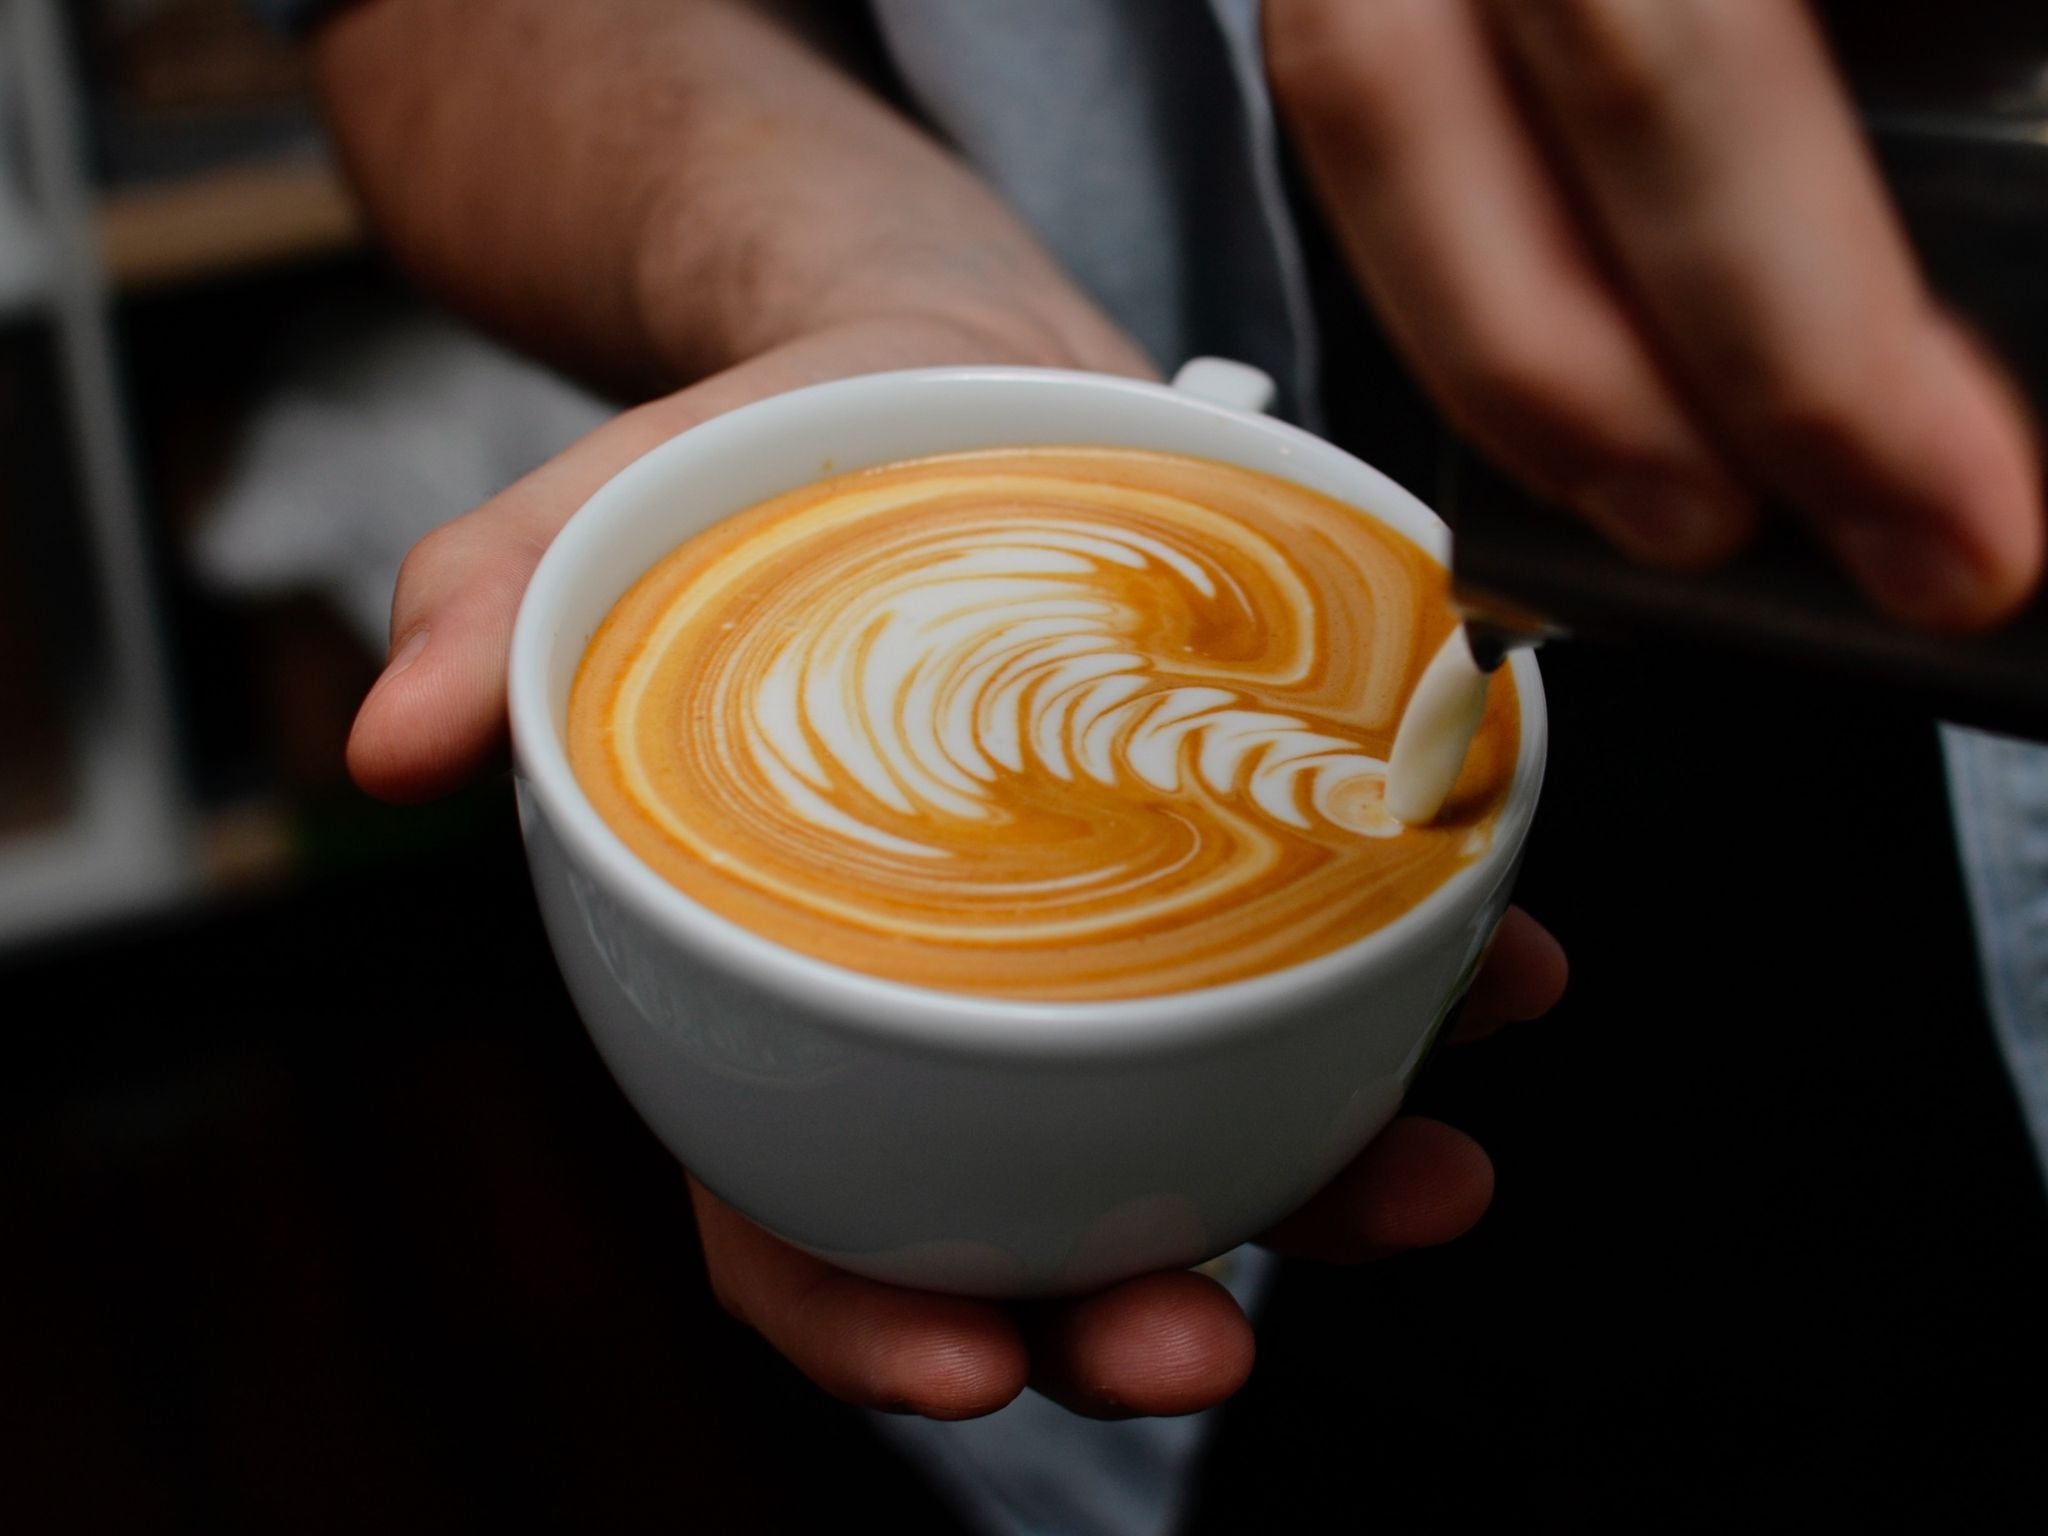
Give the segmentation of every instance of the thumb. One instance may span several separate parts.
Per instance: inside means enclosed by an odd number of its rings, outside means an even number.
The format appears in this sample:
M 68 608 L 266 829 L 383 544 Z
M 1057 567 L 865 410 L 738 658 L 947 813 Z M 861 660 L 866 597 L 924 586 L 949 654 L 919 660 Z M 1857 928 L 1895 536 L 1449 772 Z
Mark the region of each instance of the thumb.
M 643 406 L 608 423 L 492 500 L 434 531 L 413 548 L 401 567 L 394 596 L 389 660 L 358 711 L 346 750 L 350 773 L 364 791 L 388 801 L 413 804 L 453 790 L 491 765 L 504 753 L 507 657 L 519 603 L 543 552 L 567 518 L 612 475 L 653 446 L 709 415 L 691 391 Z
M 505 658 L 519 601 L 539 557 L 541 547 L 502 537 L 496 505 L 488 505 L 437 530 L 413 549 L 402 567 L 394 603 L 390 658 L 359 710 L 346 749 L 351 776 L 369 794 L 398 803 L 415 803 L 449 791 L 485 768 L 501 752 L 504 736 Z
M 625 412 L 474 511 L 436 530 L 411 551 L 401 569 L 394 598 L 390 660 L 359 710 L 348 745 L 348 767 L 360 788 L 383 799 L 412 804 L 451 791 L 502 755 L 506 733 L 506 666 L 518 605 L 543 552 L 572 513 L 611 477 L 663 441 L 714 416 L 803 385 L 885 369 L 934 364 L 1049 360 L 1002 330 L 936 314 L 885 316 L 811 333 L 683 391 Z M 1143 373 L 1140 355 L 1109 347 L 1106 364 Z

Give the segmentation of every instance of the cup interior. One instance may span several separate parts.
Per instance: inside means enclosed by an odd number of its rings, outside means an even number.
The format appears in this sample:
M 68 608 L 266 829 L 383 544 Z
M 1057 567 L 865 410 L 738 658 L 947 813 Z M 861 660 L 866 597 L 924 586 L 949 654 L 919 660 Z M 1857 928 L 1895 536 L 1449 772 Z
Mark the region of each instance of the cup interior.
M 910 1009 L 941 994 L 844 971 L 743 931 L 689 900 L 638 861 L 589 806 L 569 769 L 564 737 L 569 694 L 586 645 L 616 601 L 660 558 L 699 531 L 762 500 L 842 472 L 940 453 L 1033 446 L 1104 446 L 1156 450 L 1221 460 L 1284 478 L 1358 507 L 1448 563 L 1449 534 L 1438 518 L 1394 481 L 1333 446 L 1282 422 L 1229 409 L 1165 386 L 1057 370 L 952 367 L 875 375 L 812 386 L 715 418 L 651 450 L 602 487 L 565 526 L 538 567 L 521 607 L 512 647 L 509 692 L 515 750 L 523 778 L 569 841 L 646 914 L 657 916 L 686 942 L 711 945 L 733 965 L 781 958 L 780 982 L 896 1004 Z M 1532 656 L 1511 658 L 1521 703 L 1521 743 L 1514 783 L 1491 849 L 1389 926 L 1305 965 L 1208 990 L 1210 994 L 1314 980 L 1396 942 L 1471 883 L 1497 880 L 1520 845 L 1539 787 L 1546 740 L 1542 688 Z M 1009 1011 L 1041 1017 L 1140 1013 L 1163 998 L 1109 1003 L 1008 1004 L 979 997 L 950 999 L 984 1014 Z

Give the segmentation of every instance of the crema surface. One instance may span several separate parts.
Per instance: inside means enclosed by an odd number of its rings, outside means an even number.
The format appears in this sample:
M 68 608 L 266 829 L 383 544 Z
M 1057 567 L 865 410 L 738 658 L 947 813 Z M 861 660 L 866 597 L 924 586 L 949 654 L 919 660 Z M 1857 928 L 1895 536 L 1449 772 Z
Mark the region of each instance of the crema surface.
M 1453 624 L 1444 571 L 1412 542 L 1348 506 L 1257 472 L 1182 456 L 1094 448 L 1008 450 L 922 459 L 824 480 L 725 520 L 673 551 L 620 600 L 589 646 L 570 699 L 572 767 L 601 815 L 641 858 L 695 900 L 766 937 L 838 965 L 918 985 L 1025 999 L 1105 999 L 1184 991 L 1275 970 L 1330 951 L 1387 923 L 1484 850 L 1513 773 L 1518 727 L 1512 678 L 1497 673 L 1475 746 L 1446 808 L 1429 827 L 1405 828 L 1384 807 L 1385 763 L 1405 699 Z

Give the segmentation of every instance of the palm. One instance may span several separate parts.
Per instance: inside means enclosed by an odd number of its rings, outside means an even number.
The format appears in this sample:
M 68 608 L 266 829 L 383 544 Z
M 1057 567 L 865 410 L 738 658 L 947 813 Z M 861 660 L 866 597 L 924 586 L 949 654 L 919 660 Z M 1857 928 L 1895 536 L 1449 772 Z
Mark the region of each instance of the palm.
M 1249 1323 L 1223 1287 L 1194 1272 L 1152 1274 L 1082 1299 L 1026 1309 L 903 1290 L 844 1273 L 776 1239 L 692 1183 L 708 1274 L 723 1303 L 827 1391 L 855 1403 L 956 1419 L 991 1412 L 1031 1385 L 1083 1413 L 1113 1415 L 1190 1413 L 1229 1397 L 1250 1370 L 1254 1347 Z M 349 744 L 349 766 L 362 787 L 389 800 L 419 801 L 457 786 L 497 758 L 504 740 L 505 660 L 518 603 L 540 555 L 570 513 L 613 474 L 662 440 L 718 413 L 807 383 L 890 367 L 1011 359 L 947 322 L 897 318 L 806 337 L 690 389 L 625 414 L 489 503 L 431 535 L 408 558 L 393 605 L 393 661 L 364 703 Z M 1451 1240 L 1476 1222 L 1492 1193 L 1491 1164 L 1469 1137 L 1435 1121 L 1400 1119 L 1334 1182 L 1265 1238 L 1279 1250 L 1343 1263 Z M 1456 1032 L 1466 1037 L 1543 1012 L 1563 989 L 1564 959 L 1554 940 L 1523 913 L 1511 911 L 1469 996 Z
M 1189 1413 L 1220 1403 L 1242 1385 L 1255 1356 L 1251 1325 L 1225 1287 L 1193 1271 L 1152 1274 L 1076 1300 L 1020 1307 L 906 1290 L 842 1272 L 764 1232 L 693 1181 L 691 1185 L 710 1281 L 722 1304 L 832 1395 L 866 1406 L 953 1420 L 993 1412 L 1029 1385 L 1080 1413 L 1103 1417 Z M 1346 1264 L 1451 1241 L 1479 1220 L 1491 1196 L 1493 1177 L 1488 1157 L 1468 1136 L 1437 1121 L 1401 1117 L 1331 1184 L 1262 1239 L 1282 1253 Z M 1554 1003 L 1564 984 L 1563 952 L 1542 928 L 1517 909 L 1510 911 L 1453 1034 L 1471 1039 L 1507 1021 L 1533 1017 Z

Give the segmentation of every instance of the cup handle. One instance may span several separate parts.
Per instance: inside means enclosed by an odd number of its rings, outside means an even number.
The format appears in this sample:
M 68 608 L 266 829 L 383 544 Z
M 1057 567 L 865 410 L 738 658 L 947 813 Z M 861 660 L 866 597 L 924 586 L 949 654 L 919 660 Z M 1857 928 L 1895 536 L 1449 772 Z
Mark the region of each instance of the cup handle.
M 1269 410 L 1278 392 L 1272 378 L 1256 367 L 1224 358 L 1204 356 L 1192 359 L 1178 370 L 1171 381 L 1173 388 L 1225 408 L 1252 414 L 1262 414 Z

